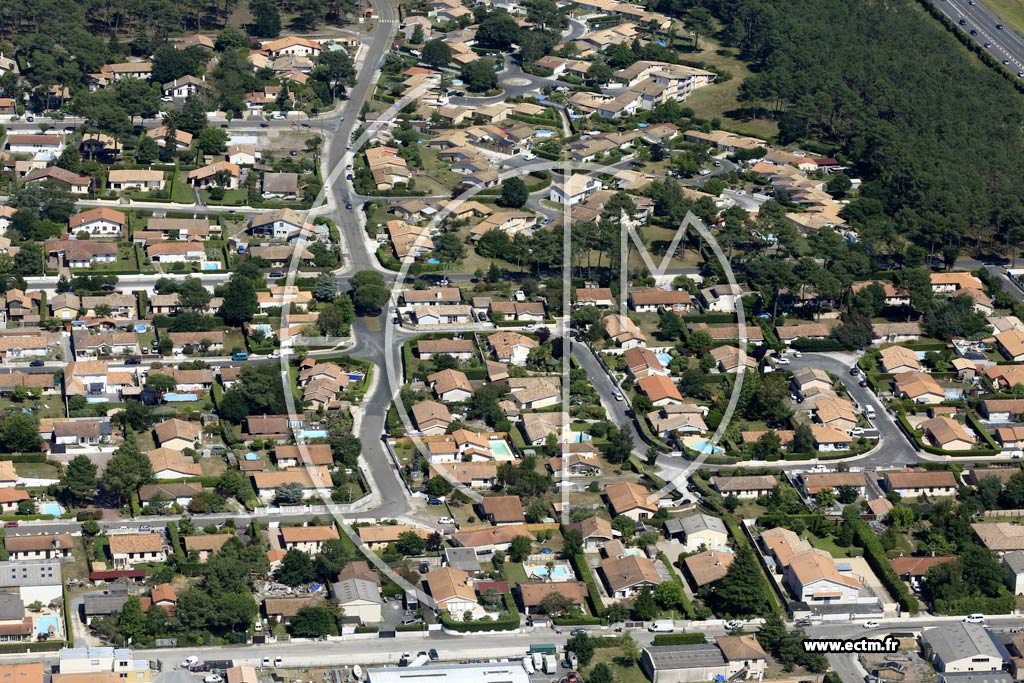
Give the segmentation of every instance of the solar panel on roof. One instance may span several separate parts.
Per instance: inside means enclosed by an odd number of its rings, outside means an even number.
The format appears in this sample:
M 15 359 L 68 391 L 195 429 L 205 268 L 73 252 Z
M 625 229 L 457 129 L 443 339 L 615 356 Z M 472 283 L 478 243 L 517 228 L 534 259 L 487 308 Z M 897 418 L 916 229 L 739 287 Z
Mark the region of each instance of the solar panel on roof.
M 837 570 L 841 572 L 847 572 L 852 571 L 852 565 L 847 562 L 836 562 L 835 565 Z

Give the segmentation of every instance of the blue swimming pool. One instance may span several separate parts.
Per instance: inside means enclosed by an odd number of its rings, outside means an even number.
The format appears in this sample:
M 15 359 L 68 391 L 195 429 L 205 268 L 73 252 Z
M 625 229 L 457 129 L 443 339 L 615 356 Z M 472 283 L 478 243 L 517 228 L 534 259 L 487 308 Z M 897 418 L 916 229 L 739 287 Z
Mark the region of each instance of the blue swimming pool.
M 512 453 L 508 445 L 504 440 L 498 439 L 491 439 L 489 443 L 492 453 L 497 457 L 510 458 L 512 457 Z
M 539 129 L 535 131 L 535 136 L 541 138 L 546 138 L 554 136 L 554 131 L 544 129 Z
M 198 395 L 187 393 L 183 394 L 173 393 L 165 393 L 163 397 L 166 402 L 193 402 L 198 400 Z
M 40 505 L 41 514 L 60 516 L 64 511 L 61 505 L 55 502 L 45 502 Z
M 672 359 L 672 356 L 669 354 L 656 354 L 658 359 L 664 366 L 668 366 Z
M 359 381 L 365 377 L 362 373 L 355 372 L 351 373 L 347 373 L 347 376 L 350 381 Z
M 40 635 L 50 633 L 57 635 L 61 634 L 60 627 L 60 619 L 56 616 L 42 616 L 37 619 L 36 623 L 35 634 Z
M 717 455 L 723 453 L 724 449 L 713 445 L 709 439 L 701 439 L 699 440 L 690 442 L 685 444 L 691 449 L 696 451 L 701 454 Z
M 248 461 L 255 461 L 260 459 L 258 454 L 254 453 L 249 453 L 245 454 L 244 459 Z
M 584 443 L 590 441 L 592 437 L 587 433 L 584 432 L 574 433 L 573 439 L 573 443 Z
M 328 432 L 325 430 L 304 430 L 300 432 L 301 438 L 308 439 L 321 438 L 325 438 L 328 436 Z
M 109 399 L 105 397 L 87 397 L 86 399 L 88 404 L 96 404 L 105 403 L 109 402 Z

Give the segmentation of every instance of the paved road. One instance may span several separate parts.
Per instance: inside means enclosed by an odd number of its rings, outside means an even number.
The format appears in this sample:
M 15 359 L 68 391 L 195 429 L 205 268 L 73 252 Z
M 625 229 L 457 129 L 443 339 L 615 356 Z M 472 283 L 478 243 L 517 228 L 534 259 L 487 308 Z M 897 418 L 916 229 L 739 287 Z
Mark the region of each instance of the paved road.
M 917 451 L 911 444 L 869 388 L 859 386 L 859 377 L 852 377 L 849 373 L 855 357 L 851 354 L 839 354 L 805 353 L 801 358 L 789 357 L 791 361 L 790 370 L 796 370 L 803 367 L 812 367 L 825 370 L 837 376 L 846 388 L 851 398 L 862 407 L 869 405 L 875 406 L 876 417 L 873 423 L 880 433 L 879 445 L 872 454 L 856 461 L 857 466 L 868 467 L 889 467 L 915 463 L 921 460 Z
M 618 426 L 629 425 L 633 431 L 633 438 L 634 450 L 642 455 L 646 453 L 647 445 L 639 435 L 639 431 L 631 416 L 631 410 L 626 402 L 615 400 L 614 393 L 618 388 L 602 367 L 587 345 L 581 342 L 571 342 L 571 353 L 581 368 L 585 370 L 599 396 L 604 407 L 610 419 Z
M 960 26 L 964 32 L 976 31 L 976 35 L 972 36 L 984 49 L 1019 76 L 1024 72 L 1024 39 L 1006 26 L 1001 29 L 996 26 L 1001 25 L 1000 20 L 981 0 L 934 0 L 935 5 L 948 17 Z

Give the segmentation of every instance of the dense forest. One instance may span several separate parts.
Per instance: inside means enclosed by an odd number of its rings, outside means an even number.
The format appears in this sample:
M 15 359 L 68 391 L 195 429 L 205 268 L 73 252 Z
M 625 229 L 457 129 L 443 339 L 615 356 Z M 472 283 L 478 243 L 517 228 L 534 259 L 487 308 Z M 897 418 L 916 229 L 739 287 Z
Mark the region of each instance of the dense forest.
M 356 3 L 352 0 L 256 0 L 252 4 L 242 0 L 4 0 L 0 5 L 0 36 L 7 37 L 32 34 L 52 36 L 71 36 L 80 32 L 105 38 L 114 37 L 131 40 L 141 36 L 158 41 L 173 33 L 222 29 L 235 10 L 248 5 L 256 16 L 259 10 L 252 5 L 270 5 L 289 20 L 282 27 L 287 30 L 314 30 L 322 24 L 342 21 L 354 10 Z
M 862 198 L 848 209 L 848 217 L 866 241 L 877 246 L 877 252 L 898 251 L 903 234 L 933 253 L 948 245 L 981 246 L 1019 243 L 1024 236 L 1024 161 L 1021 124 L 1024 117 L 1024 100 L 1004 77 L 979 62 L 912 0 L 863 1 L 833 0 L 795 0 L 785 3 L 757 0 L 659 0 L 655 8 L 682 17 L 709 10 L 721 23 L 720 40 L 737 48 L 755 73 L 742 84 L 740 98 L 753 112 L 778 119 L 781 143 L 818 140 L 832 145 L 853 164 L 855 174 L 872 180 L 863 187 Z

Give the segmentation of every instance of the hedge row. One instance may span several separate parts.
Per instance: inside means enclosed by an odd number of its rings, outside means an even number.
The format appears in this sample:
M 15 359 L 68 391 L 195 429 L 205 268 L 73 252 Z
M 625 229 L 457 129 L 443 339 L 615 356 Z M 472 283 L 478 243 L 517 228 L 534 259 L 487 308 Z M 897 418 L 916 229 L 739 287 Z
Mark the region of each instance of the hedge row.
M 60 650 L 65 646 L 65 642 L 61 639 L 56 639 L 47 641 L 32 643 L 6 643 L 0 644 L 0 654 L 9 654 L 39 652 L 50 652 Z
M 503 596 L 506 615 L 496 620 L 488 621 L 478 621 L 466 622 L 454 620 L 447 611 L 441 611 L 440 618 L 444 627 L 450 630 L 462 633 L 475 633 L 491 631 L 505 631 L 518 630 L 520 626 L 520 616 L 517 607 L 511 594 L 506 592 Z
M 846 350 L 846 347 L 838 341 L 832 338 L 813 339 L 811 338 L 799 338 L 792 341 L 790 345 L 793 349 L 803 352 L 830 352 Z
M 553 618 L 552 621 L 557 626 L 574 626 L 597 625 L 604 625 L 605 619 L 601 617 L 582 615 L 576 615 L 574 616 Z
M 652 644 L 656 646 L 703 644 L 707 641 L 703 633 L 669 633 L 655 635 Z
M 897 598 L 902 610 L 915 614 L 919 611 L 919 604 L 917 598 L 911 594 L 909 589 L 892 568 L 885 551 L 874 532 L 856 513 L 853 507 L 849 507 L 853 514 L 844 514 L 844 523 L 852 525 L 857 545 L 863 549 L 866 560 L 890 594 Z
M 994 598 L 981 596 L 965 597 L 952 600 L 936 600 L 934 604 L 935 611 L 940 614 L 949 615 L 963 615 L 975 613 L 994 614 L 1010 614 L 1016 607 L 1016 597 L 1005 590 L 1000 596 Z
M 600 590 L 583 554 L 576 554 L 571 558 L 571 562 L 576 575 L 581 578 L 587 587 L 591 613 L 599 617 L 603 617 L 606 612 Z
M 781 609 L 780 603 L 778 597 L 776 585 L 764 572 L 764 568 L 759 564 L 761 578 L 763 587 L 768 598 L 771 609 L 776 613 L 780 613 Z M 737 549 L 744 546 L 749 546 L 749 541 L 740 528 L 737 522 L 732 516 L 726 515 L 723 520 L 735 543 Z
M 682 609 L 687 619 L 691 620 L 695 619 L 695 612 L 692 603 L 686 595 L 685 586 L 683 582 L 676 572 L 673 564 L 669 560 L 663 551 L 659 551 L 658 556 L 671 576 L 673 581 L 679 585 L 682 590 Z M 678 634 L 681 635 L 695 635 L 693 634 Z M 676 644 L 674 643 L 665 643 L 668 644 Z
M 14 454 L 4 454 L 0 455 L 0 460 L 7 461 L 14 463 L 42 463 L 47 461 L 47 455 L 40 453 L 18 453 Z

